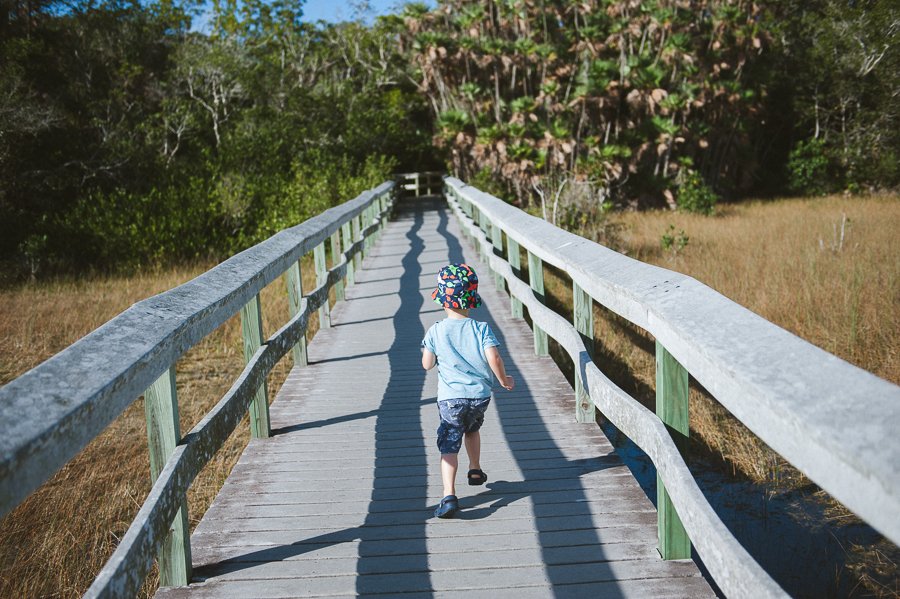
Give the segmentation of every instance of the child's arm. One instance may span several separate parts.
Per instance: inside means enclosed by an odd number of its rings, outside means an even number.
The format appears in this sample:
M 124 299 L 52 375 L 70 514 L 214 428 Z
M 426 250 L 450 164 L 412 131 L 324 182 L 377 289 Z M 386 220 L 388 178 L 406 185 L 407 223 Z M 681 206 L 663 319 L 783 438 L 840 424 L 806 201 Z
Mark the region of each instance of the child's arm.
M 497 378 L 503 388 L 510 390 L 514 389 L 515 382 L 512 376 L 508 376 L 505 371 L 504 363 L 496 346 L 485 348 L 485 353 L 489 366 Z
M 435 366 L 437 360 L 435 354 L 426 348 L 422 348 L 422 366 L 425 370 L 429 370 Z

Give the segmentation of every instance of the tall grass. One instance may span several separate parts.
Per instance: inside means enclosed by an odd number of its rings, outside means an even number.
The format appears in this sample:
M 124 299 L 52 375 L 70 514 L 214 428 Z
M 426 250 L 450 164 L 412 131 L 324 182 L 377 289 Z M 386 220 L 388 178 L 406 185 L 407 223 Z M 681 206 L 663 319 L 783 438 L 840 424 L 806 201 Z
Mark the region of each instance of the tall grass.
M 580 226 L 577 233 L 599 241 L 614 241 L 616 249 L 645 262 L 690 275 L 779 326 L 836 355 L 891 382 L 900 384 L 900 199 L 895 194 L 860 198 L 838 196 L 745 203 L 720 207 L 713 217 L 665 211 L 620 214 Z M 692 456 L 718 464 L 732 476 L 770 486 L 772 494 L 809 486 L 809 481 L 763 443 L 692 380 L 690 418 Z M 655 351 L 652 336 L 595 303 L 595 359 L 601 369 L 624 390 L 653 410 L 655 402 Z M 874 546 L 849 548 L 848 568 L 864 590 L 874 596 L 900 596 L 897 548 L 887 541 Z M 556 269 L 545 268 L 548 303 L 563 315 L 571 316 L 571 281 Z M 857 517 L 819 491 L 831 523 L 853 524 Z M 569 359 L 560 355 L 558 362 L 567 369 Z M 663 244 L 663 237 L 669 235 L 676 242 Z
M 78 597 L 84 593 L 117 545 L 150 490 L 150 477 L 143 400 L 136 401 L 88 446 L 0 523 L 0 597 Z M 0 384 L 5 383 L 73 343 L 137 301 L 181 284 L 210 268 L 208 264 L 165 270 L 153 270 L 132 276 L 94 277 L 78 280 L 64 279 L 0 290 Z M 240 320 L 236 315 L 179 359 L 176 369 L 181 430 L 187 433 L 224 394 L 243 368 Z M 195 481 L 188 493 L 188 509 L 192 530 L 211 503 L 249 439 L 249 424 L 246 418 Z M 288 320 L 287 294 L 280 278 L 261 291 L 266 335 Z M 270 400 L 292 366 L 290 353 L 269 375 Z M 304 289 L 314 289 L 314 267 L 303 262 Z M 159 582 L 155 570 L 145 585 L 142 594 L 150 596 Z M 318 328 L 317 317 L 312 318 L 309 336 Z
M 900 202 L 896 196 L 862 198 L 833 197 L 724 206 L 711 218 L 670 212 L 628 213 L 611 217 L 618 228 L 619 248 L 634 257 L 691 275 L 766 318 L 853 363 L 895 383 L 899 382 L 900 288 Z M 80 597 L 110 555 L 151 488 L 142 401 L 137 401 L 91 444 L 12 513 L 0 521 L 0 597 Z M 207 264 L 123 276 L 51 281 L 0 290 L 0 383 L 5 383 L 59 351 L 141 299 L 180 284 L 205 271 Z M 803 479 L 700 389 L 691 389 L 691 426 L 695 450 L 717 458 L 737 476 L 789 485 L 803 484 Z M 181 358 L 176 366 L 182 431 L 188 431 L 227 390 L 243 366 L 239 319 L 234 317 Z M 630 394 L 652 406 L 654 382 L 653 344 L 650 336 L 595 305 L 597 350 L 602 369 Z M 249 425 L 244 421 L 195 482 L 187 496 L 192 528 L 208 507 L 249 438 Z M 884 547 L 859 548 L 859 578 L 875 593 L 897 593 L 895 551 Z M 286 293 L 279 279 L 262 292 L 266 333 L 287 321 Z M 571 285 L 549 269 L 546 278 L 549 298 L 560 312 L 570 311 Z M 659 240 L 672 224 L 690 239 L 682 249 L 664 250 Z M 290 353 L 269 378 L 271 398 L 290 368 Z M 616 237 L 588 222 L 580 233 L 608 240 Z M 304 261 L 304 289 L 313 289 L 313 268 Z M 852 518 L 837 505 L 829 517 Z M 154 574 L 144 587 L 147 596 L 157 585 Z M 845 214 L 844 239 L 840 245 L 840 226 Z M 310 334 L 318 327 L 314 317 Z

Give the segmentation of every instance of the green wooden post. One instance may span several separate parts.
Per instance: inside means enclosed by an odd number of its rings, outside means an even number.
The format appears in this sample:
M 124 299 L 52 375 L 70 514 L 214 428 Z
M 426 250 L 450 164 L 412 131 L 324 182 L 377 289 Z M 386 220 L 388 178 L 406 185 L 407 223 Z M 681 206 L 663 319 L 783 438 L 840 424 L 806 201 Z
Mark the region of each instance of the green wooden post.
M 573 319 L 575 328 L 580 334 L 590 357 L 593 357 L 594 347 L 593 320 L 593 301 L 590 295 L 573 282 Z M 580 423 L 595 423 L 594 405 L 584 386 L 581 373 L 580 364 L 575 363 L 575 375 L 576 421 Z
M 341 254 L 340 231 L 336 231 L 330 238 L 330 243 L 333 267 L 341 263 Z M 344 279 L 342 278 L 335 283 L 335 293 L 336 301 L 343 301 L 345 298 L 345 294 Z
M 361 238 L 361 216 L 357 215 L 352 220 L 352 238 L 354 242 L 358 242 Z M 361 262 L 362 260 L 361 253 L 356 253 L 353 260 L 355 268 L 357 269 L 361 268 Z
M 290 316 L 293 318 L 299 312 L 302 298 L 302 280 L 299 262 L 294 262 L 284 274 L 284 281 L 288 291 L 289 309 Z M 293 348 L 293 357 L 295 366 L 304 366 L 308 365 L 307 343 L 305 333 Z
M 343 251 L 347 252 L 352 245 L 351 224 L 349 221 L 342 225 L 341 229 L 343 244 Z M 355 272 L 354 259 L 348 259 L 346 279 L 347 285 L 355 285 Z
M 249 361 L 263 343 L 262 319 L 260 298 L 258 294 L 241 309 L 241 320 L 245 363 Z M 249 407 L 251 432 L 253 438 L 268 438 L 271 431 L 268 404 L 266 383 L 263 381 Z
M 530 251 L 527 250 L 529 270 L 529 282 L 532 289 L 543 304 L 545 300 L 544 293 L 543 270 L 542 260 Z M 549 355 L 548 341 L 546 332 L 541 329 L 538 325 L 533 323 L 534 347 L 536 355 L 543 356 Z
M 515 277 L 521 277 L 521 265 L 520 248 L 518 242 L 507 235 L 507 259 Z M 511 315 L 516 318 L 524 318 L 523 305 L 520 300 L 516 299 L 510 291 L 511 305 Z
M 483 230 L 483 226 L 481 224 L 482 216 L 480 210 L 476 207 L 473 211 L 473 218 L 474 222 L 479 228 Z M 483 253 L 481 244 L 477 237 L 473 235 L 473 242 L 475 245 L 478 258 L 483 261 Z
M 503 255 L 502 231 L 500 227 L 492 221 L 491 224 L 491 239 L 495 255 L 502 257 Z M 493 270 L 495 285 L 498 290 L 504 290 L 504 280 L 501 274 Z
M 689 434 L 689 401 L 688 372 L 657 340 L 656 345 L 656 412 L 669 431 L 678 446 L 682 447 Z M 691 557 L 691 545 L 690 540 L 661 480 L 657 474 L 657 497 L 659 549 L 664 560 L 687 559 Z
M 317 287 L 326 282 L 328 275 L 328 270 L 326 265 L 325 250 L 324 242 L 314 248 L 314 258 L 316 274 Z M 331 328 L 330 306 L 327 299 L 318 309 L 319 321 L 319 325 L 321 329 Z
M 379 240 L 386 227 L 387 227 L 389 214 L 388 211 L 388 196 L 389 195 L 385 194 L 380 197 L 379 202 L 379 211 L 381 215 L 380 221 L 379 236 Z
M 372 203 L 364 209 L 361 228 L 364 230 L 370 226 L 373 222 L 372 213 Z M 372 235 L 370 234 L 364 238 L 363 251 L 363 258 L 368 257 L 370 251 L 372 240 Z
M 181 442 L 179 416 L 175 378 L 175 369 L 173 365 L 144 392 L 144 400 L 150 461 L 151 479 L 156 480 L 177 445 Z M 175 516 L 158 555 L 160 586 L 180 586 L 187 585 L 190 579 L 192 566 L 186 498 L 183 497 L 181 506 Z

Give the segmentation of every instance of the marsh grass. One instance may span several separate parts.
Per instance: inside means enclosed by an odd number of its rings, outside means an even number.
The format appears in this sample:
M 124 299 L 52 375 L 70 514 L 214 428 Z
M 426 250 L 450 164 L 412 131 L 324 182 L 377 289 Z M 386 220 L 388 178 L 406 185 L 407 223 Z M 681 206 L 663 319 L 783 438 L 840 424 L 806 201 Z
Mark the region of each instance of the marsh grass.
M 899 383 L 900 307 L 900 202 L 895 195 L 863 198 L 834 197 L 721 206 L 713 218 L 669 212 L 627 213 L 581 223 L 579 233 L 609 243 L 635 258 L 688 274 L 773 322 L 819 346 L 892 382 Z M 77 456 L 0 523 L 0 597 L 76 597 L 86 590 L 132 521 L 150 488 L 143 403 L 139 399 Z M 150 270 L 127 276 L 63 279 L 0 289 L 0 384 L 7 382 L 61 350 L 139 300 L 188 281 L 212 265 L 203 264 L 179 268 Z M 691 390 L 691 452 L 717 464 L 731 476 L 772 485 L 773 493 L 807 484 L 804 478 L 769 449 L 693 382 Z M 239 317 L 234 317 L 185 354 L 176 365 L 182 432 L 187 432 L 222 397 L 243 367 Z M 596 359 L 602 370 L 626 391 L 652 409 L 654 400 L 654 346 L 652 336 L 595 304 Z M 896 546 L 886 545 L 848 547 L 848 570 L 864 593 L 875 596 L 898 596 Z M 250 437 L 246 418 L 193 484 L 187 498 L 192 529 L 212 501 Z M 280 278 L 261 292 L 266 335 L 288 320 L 286 293 Z M 571 281 L 552 268 L 545 269 L 548 305 L 571 318 Z M 661 238 L 672 226 L 688 235 L 690 241 L 675 253 L 662 247 Z M 290 353 L 269 376 L 270 400 L 291 367 Z M 831 522 L 853 522 L 855 517 L 822 493 Z M 314 271 L 309 260 L 303 262 L 304 290 L 314 288 Z M 155 572 L 146 583 L 142 595 L 151 595 L 157 584 Z M 571 374 L 571 365 L 550 342 L 559 364 Z M 318 329 L 315 315 L 310 324 L 309 337 Z
M 83 595 L 119 542 L 148 494 L 151 485 L 143 400 L 138 399 L 90 444 L 0 523 L 0 597 L 75 597 Z M 186 282 L 212 266 L 203 264 L 189 267 L 151 270 L 130 276 L 97 276 L 75 280 L 62 279 L 0 290 L 0 384 L 9 381 L 58 352 L 140 300 Z M 181 434 L 188 432 L 231 386 L 243 367 L 240 319 L 235 315 L 184 355 L 176 365 Z M 247 417 L 196 479 L 188 493 L 188 507 L 191 529 L 196 526 L 225 480 L 250 437 Z M 265 336 L 272 333 L 289 319 L 285 285 L 280 277 L 261 292 Z M 273 398 L 293 364 L 290 352 L 273 370 L 268 379 L 269 399 Z M 313 289 L 315 276 L 311 260 L 302 263 L 304 290 Z M 152 595 L 159 581 L 155 569 L 143 587 L 142 596 Z M 314 315 L 307 335 L 311 337 L 319 326 Z
M 616 231 L 617 250 L 642 261 L 687 274 L 774 323 L 845 360 L 894 383 L 900 383 L 900 228 L 900 202 L 895 194 L 865 197 L 832 197 L 745 203 L 720 207 L 713 218 L 667 211 L 617 214 L 609 221 L 581 225 L 577 233 L 599 241 L 608 238 L 607 229 L 612 225 Z M 767 485 L 772 495 L 811 486 L 809 480 L 768 447 L 691 378 L 689 455 L 719 468 L 736 479 Z M 651 335 L 595 303 L 595 361 L 609 378 L 652 411 L 655 407 L 655 344 Z M 876 596 L 900 596 L 897 547 L 885 540 L 873 546 L 848 547 L 847 568 L 861 592 Z M 547 265 L 544 274 L 548 306 L 571 320 L 571 279 Z M 815 497 L 826 505 L 829 521 L 837 525 L 858 523 L 858 518 L 820 490 Z M 683 232 L 689 240 L 676 251 L 662 239 L 673 231 Z M 553 356 L 570 378 L 572 369 L 569 358 L 557 349 Z

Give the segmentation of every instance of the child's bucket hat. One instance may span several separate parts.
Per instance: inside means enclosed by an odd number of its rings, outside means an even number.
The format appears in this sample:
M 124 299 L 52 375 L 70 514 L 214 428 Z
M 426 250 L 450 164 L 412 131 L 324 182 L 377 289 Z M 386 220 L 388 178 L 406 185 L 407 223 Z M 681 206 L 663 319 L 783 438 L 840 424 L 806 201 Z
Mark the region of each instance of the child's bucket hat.
M 447 308 L 467 309 L 476 308 L 482 305 L 481 296 L 477 293 L 478 281 L 476 273 L 471 267 L 464 263 L 450 264 L 441 269 L 438 275 L 438 285 L 432 294 L 432 299 L 437 303 Z

